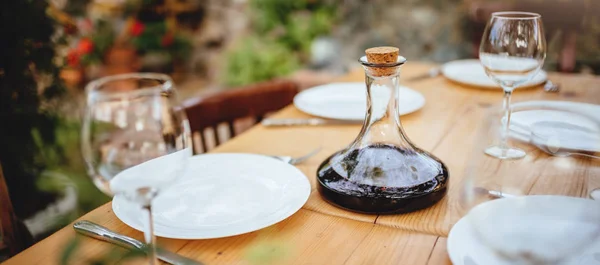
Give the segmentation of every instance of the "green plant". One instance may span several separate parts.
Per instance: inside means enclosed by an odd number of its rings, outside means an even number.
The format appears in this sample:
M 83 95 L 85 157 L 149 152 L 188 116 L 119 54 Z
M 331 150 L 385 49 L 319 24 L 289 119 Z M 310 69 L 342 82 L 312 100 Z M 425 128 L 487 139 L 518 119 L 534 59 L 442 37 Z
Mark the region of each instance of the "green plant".
M 134 19 L 130 21 L 129 26 L 126 30 L 126 38 L 136 49 L 140 54 L 156 53 L 167 55 L 170 62 L 177 61 L 184 61 L 189 57 L 192 47 L 190 38 L 181 32 L 167 17 L 168 15 L 163 11 L 165 7 L 165 1 L 159 0 L 127 0 L 125 3 L 125 15 Z
M 52 41 L 55 25 L 53 20 L 47 16 L 48 2 L 39 0 L 23 0 L 19 1 L 0 1 L 0 37 L 0 95 L 0 158 L 17 216 L 22 218 L 30 215 L 50 202 L 53 195 L 37 191 L 36 184 L 38 177 L 47 167 L 45 158 L 39 155 L 42 148 L 55 148 L 54 142 L 56 137 L 55 128 L 57 117 L 51 110 L 42 107 L 44 101 L 56 97 L 63 91 L 58 77 L 59 69 L 54 63 L 54 51 L 55 45 Z M 61 150 L 57 148 L 57 156 L 61 156 Z
M 71 219 L 68 218 L 57 224 L 57 226 L 65 225 L 69 223 L 80 215 L 88 212 L 109 201 L 110 198 L 97 189 L 87 174 L 84 162 L 80 152 L 80 135 L 81 123 L 77 120 L 65 118 L 60 118 L 56 125 L 56 138 L 55 145 L 60 147 L 61 153 L 60 160 L 54 148 L 41 149 L 41 154 L 46 158 L 48 171 L 62 175 L 68 178 L 71 185 L 76 186 L 78 191 L 78 208 L 74 211 Z M 37 183 L 39 188 L 46 191 L 59 192 L 63 190 L 65 185 L 60 179 L 46 178 L 41 178 Z
M 150 22 L 145 22 L 137 20 L 130 25 L 129 32 L 131 36 L 131 42 L 136 49 L 141 53 L 164 53 L 169 54 L 172 60 L 185 60 L 189 55 L 192 47 L 189 39 L 182 35 L 177 33 L 174 29 L 169 28 L 165 20 Z
M 122 248 L 112 247 L 109 250 L 94 258 L 83 257 L 78 254 L 81 244 L 81 237 L 77 237 L 67 242 L 64 246 L 57 264 L 63 265 L 76 264 L 103 265 L 128 263 L 125 261 L 138 260 L 145 256 L 144 250 L 132 249 L 134 250 L 127 250 Z
M 300 64 L 298 58 L 294 53 L 289 51 L 286 47 L 278 43 L 272 42 L 263 42 L 259 39 L 255 38 L 246 38 L 243 42 L 239 43 L 238 47 L 227 54 L 228 57 L 226 83 L 229 85 L 243 85 L 251 82 L 270 79 L 276 77 L 285 75 L 298 68 Z
M 299 68 L 308 61 L 312 41 L 319 36 L 329 34 L 336 20 L 336 8 L 332 2 L 324 0 L 299 0 L 295 1 L 273 0 L 251 0 L 250 7 L 252 29 L 248 36 L 241 38 L 231 51 L 227 53 L 227 61 L 223 81 L 230 86 L 243 85 L 286 75 Z

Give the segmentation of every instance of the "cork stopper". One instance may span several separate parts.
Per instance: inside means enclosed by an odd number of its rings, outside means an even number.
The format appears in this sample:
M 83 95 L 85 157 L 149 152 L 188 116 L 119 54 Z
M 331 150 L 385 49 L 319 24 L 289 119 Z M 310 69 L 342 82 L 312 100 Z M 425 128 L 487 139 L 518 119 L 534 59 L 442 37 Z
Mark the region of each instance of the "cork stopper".
M 385 47 L 376 47 L 370 48 L 365 51 L 368 63 L 381 64 L 385 64 L 396 63 L 398 59 L 399 53 L 399 48 L 395 47 L 383 46 Z M 378 76 L 384 76 L 393 75 L 397 70 L 393 67 L 371 67 L 372 71 L 373 71 L 373 75 Z

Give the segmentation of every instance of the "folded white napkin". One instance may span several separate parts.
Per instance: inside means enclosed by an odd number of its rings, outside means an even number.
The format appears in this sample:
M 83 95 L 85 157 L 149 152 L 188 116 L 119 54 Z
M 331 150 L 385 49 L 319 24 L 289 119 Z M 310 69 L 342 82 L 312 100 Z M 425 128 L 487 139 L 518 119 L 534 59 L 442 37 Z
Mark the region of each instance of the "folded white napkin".
M 557 124 L 564 123 L 574 125 L 591 132 L 600 134 L 600 105 L 596 105 L 584 103 L 561 101 L 528 101 L 513 104 L 513 111 L 510 128 L 510 137 L 525 142 L 530 142 L 532 127 L 535 123 L 546 122 L 549 124 L 555 123 Z M 580 142 L 585 140 L 589 142 L 589 139 L 577 138 L 566 141 L 561 141 L 561 148 L 576 150 L 591 150 L 600 151 L 600 143 Z M 566 136 L 560 138 L 565 139 L 571 138 Z M 549 131 L 553 128 L 548 127 Z M 563 132 L 564 130 L 555 130 Z

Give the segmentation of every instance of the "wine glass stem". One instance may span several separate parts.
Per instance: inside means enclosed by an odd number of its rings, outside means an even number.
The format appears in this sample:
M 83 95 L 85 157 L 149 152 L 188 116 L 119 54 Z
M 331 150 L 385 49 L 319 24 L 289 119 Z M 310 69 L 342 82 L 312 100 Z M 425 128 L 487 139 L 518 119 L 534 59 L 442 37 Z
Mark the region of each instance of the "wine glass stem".
M 151 203 L 143 207 L 148 216 L 147 221 L 144 232 L 145 241 L 147 245 L 147 251 L 148 263 L 151 265 L 159 264 L 156 257 L 156 240 L 154 234 L 154 229 Z
M 503 124 L 500 146 L 505 153 L 508 148 L 508 142 L 509 128 L 511 117 L 512 110 L 511 107 L 511 99 L 513 88 L 511 87 L 503 87 L 504 91 L 503 103 L 504 117 L 505 122 Z

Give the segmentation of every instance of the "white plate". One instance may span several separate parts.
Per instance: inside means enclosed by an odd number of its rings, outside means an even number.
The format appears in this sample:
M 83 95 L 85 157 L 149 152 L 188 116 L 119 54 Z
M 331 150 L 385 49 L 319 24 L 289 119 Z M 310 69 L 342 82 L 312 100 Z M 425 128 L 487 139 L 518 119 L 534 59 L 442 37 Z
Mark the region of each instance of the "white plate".
M 232 236 L 255 231 L 282 221 L 296 212 L 306 203 L 311 191 L 310 184 L 306 176 L 294 166 L 266 156 L 247 154 L 207 154 L 191 157 L 185 173 L 182 177 L 154 201 L 153 206 L 156 236 L 181 239 L 205 239 Z M 118 194 L 113 200 L 113 211 L 119 219 L 136 230 L 142 231 L 144 215 L 139 207 Z
M 515 264 L 498 258 L 491 249 L 485 246 L 477 236 L 470 221 L 470 216 L 468 215 L 461 219 L 454 225 L 449 234 L 447 244 L 447 249 L 450 259 L 454 265 L 509 265 Z M 600 241 L 596 240 L 595 244 L 586 248 L 580 255 L 571 259 L 566 265 L 600 265 Z M 510 233 L 513 226 L 528 229 L 538 229 L 545 226 L 539 224 L 539 220 L 521 220 L 521 222 L 501 223 L 496 223 L 490 224 L 490 232 L 498 231 L 497 239 L 501 240 L 506 233 Z M 502 211 L 501 215 L 511 214 L 511 205 L 503 205 L 508 207 L 504 207 L 500 205 L 508 199 L 500 199 L 479 205 L 479 210 L 494 211 Z M 541 203 L 546 204 L 555 205 L 554 202 L 562 203 L 561 200 L 555 200 L 556 196 L 534 196 L 541 201 L 548 201 Z M 556 226 L 552 227 L 552 231 L 547 233 L 557 233 L 566 227 L 564 222 Z M 514 244 L 507 242 L 508 245 L 523 245 L 521 241 Z M 565 242 L 569 242 L 569 235 L 566 235 Z M 549 216 L 544 220 L 553 220 Z M 548 209 L 553 209 L 553 207 L 541 207 Z M 510 209 L 504 212 L 503 208 Z M 521 197 L 520 201 L 527 197 Z M 532 222 L 528 223 L 523 225 L 523 222 Z M 528 209 L 520 209 L 525 211 Z
M 585 103 L 562 101 L 527 101 L 517 103 L 513 105 L 513 112 L 511 117 L 510 136 L 517 140 L 530 143 L 531 134 L 531 128 L 535 123 L 542 122 L 555 122 L 566 123 L 588 129 L 591 131 L 599 131 L 598 123 L 600 123 L 600 119 L 596 120 L 590 120 L 598 117 L 597 113 L 600 113 L 600 106 Z M 561 141 L 560 147 L 565 149 L 591 151 L 600 151 L 600 143 L 583 143 L 577 139 L 572 139 L 569 141 Z M 570 112 L 582 113 L 588 117 L 577 115 Z M 530 109 L 536 107 L 541 109 L 525 110 L 518 109 Z M 554 108 L 552 110 L 542 108 Z
M 366 89 L 364 83 L 354 82 L 356 83 L 335 83 L 314 87 L 303 91 L 294 97 L 294 104 L 299 110 L 312 115 L 326 118 L 344 120 L 364 120 L 366 109 Z M 399 90 L 399 115 L 404 115 L 415 111 L 423 107 L 425 103 L 425 98 L 418 92 L 406 87 L 401 86 Z M 386 102 L 387 98 L 383 93 L 378 93 L 376 98 Z
M 468 59 L 464 60 L 460 60 L 448 62 L 441 67 L 441 72 L 446 78 L 459 83 L 483 88 L 494 89 L 498 89 L 501 87 L 487 76 L 479 60 L 475 59 Z M 533 79 L 519 87 L 529 87 L 539 85 L 543 83 L 547 80 L 547 73 L 541 69 Z

